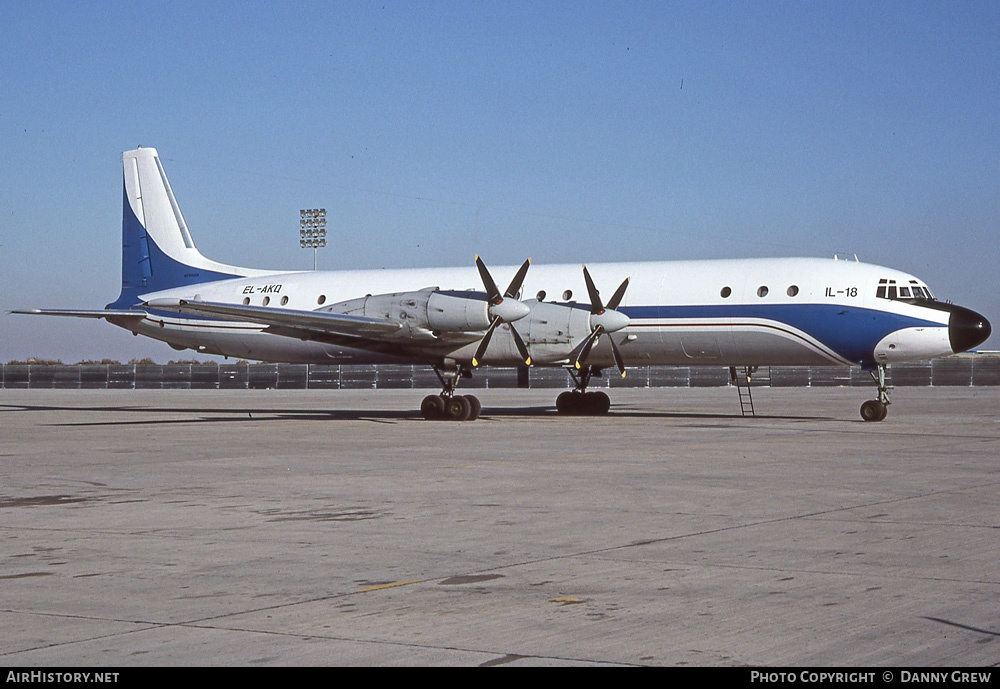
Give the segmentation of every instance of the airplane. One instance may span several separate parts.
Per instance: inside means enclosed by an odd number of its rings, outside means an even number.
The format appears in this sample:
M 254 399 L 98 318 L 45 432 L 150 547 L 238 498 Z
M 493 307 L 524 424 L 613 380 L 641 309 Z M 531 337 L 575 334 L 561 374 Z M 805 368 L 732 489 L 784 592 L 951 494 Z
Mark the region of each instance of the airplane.
M 780 258 L 531 266 L 530 261 L 496 270 L 512 277 L 503 293 L 480 256 L 467 268 L 287 272 L 239 267 L 210 260 L 198 252 L 155 148 L 141 148 L 123 153 L 122 287 L 119 297 L 101 310 L 29 309 L 19 313 L 102 319 L 136 334 L 164 341 L 175 349 L 254 360 L 295 363 L 427 364 L 437 373 L 443 392 L 423 398 L 420 411 L 424 419 L 475 420 L 482 407 L 476 396 L 457 394 L 458 383 L 482 365 L 564 367 L 576 385 L 558 396 L 555 407 L 562 414 L 604 414 L 612 405 L 606 392 L 586 390 L 591 380 L 609 368 L 624 376 L 629 365 L 728 366 L 735 383 L 736 367 L 745 367 L 746 375 L 763 366 L 854 366 L 871 372 L 877 395 L 860 406 L 863 421 L 884 421 L 890 401 L 885 369 L 893 363 L 934 358 L 974 349 L 991 335 L 990 321 L 975 311 L 935 299 L 925 282 L 908 273 L 855 260 Z M 596 285 L 618 285 L 606 302 Z

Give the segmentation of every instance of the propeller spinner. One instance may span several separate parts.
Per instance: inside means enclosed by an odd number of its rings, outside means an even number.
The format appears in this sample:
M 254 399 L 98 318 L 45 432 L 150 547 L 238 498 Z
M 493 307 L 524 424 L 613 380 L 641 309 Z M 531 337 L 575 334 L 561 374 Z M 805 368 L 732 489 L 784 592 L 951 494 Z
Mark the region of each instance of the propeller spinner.
M 616 310 L 621 303 L 631 278 L 626 278 L 621 284 L 605 306 L 585 264 L 583 272 L 591 304 L 591 313 L 590 322 L 593 329 L 588 336 L 576 349 L 578 354 L 573 365 L 579 370 L 586 361 L 592 348 L 603 334 L 616 332 L 625 328 L 629 323 L 629 318 Z M 609 338 L 615 363 L 622 377 L 625 377 L 625 365 L 620 352 L 613 338 Z
M 511 324 L 530 313 L 530 308 L 514 298 L 520 290 L 530 264 L 530 258 L 525 261 L 519 269 L 505 292 L 501 295 L 495 282 L 480 257 L 476 254 L 476 263 L 488 296 L 488 312 L 491 318 L 491 322 L 472 359 L 472 367 L 479 366 L 496 328 L 502 323 Z M 514 326 L 510 324 L 510 332 L 520 355 L 526 365 L 531 365 L 531 359 L 526 346 Z

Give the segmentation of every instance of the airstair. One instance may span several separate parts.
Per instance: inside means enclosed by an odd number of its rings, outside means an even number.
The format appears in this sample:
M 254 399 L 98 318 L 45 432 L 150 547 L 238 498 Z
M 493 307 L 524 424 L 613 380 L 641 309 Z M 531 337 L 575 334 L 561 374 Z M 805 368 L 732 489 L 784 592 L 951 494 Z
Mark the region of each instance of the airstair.
M 751 378 L 755 376 L 755 384 L 770 384 L 770 367 L 758 372 L 757 366 L 747 366 L 739 367 L 731 366 L 729 370 L 732 385 L 737 388 L 743 417 L 754 417 L 755 413 L 751 388 Z

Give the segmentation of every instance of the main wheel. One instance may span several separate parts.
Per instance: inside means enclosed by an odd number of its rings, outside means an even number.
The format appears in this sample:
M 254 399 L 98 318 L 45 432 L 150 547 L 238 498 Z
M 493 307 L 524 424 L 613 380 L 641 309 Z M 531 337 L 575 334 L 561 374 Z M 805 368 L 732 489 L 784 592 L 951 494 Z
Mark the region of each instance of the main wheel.
M 421 414 L 425 420 L 438 420 L 444 418 L 445 406 L 445 399 L 439 395 L 429 395 L 422 400 L 420 408 Z
M 481 404 L 477 397 L 470 395 L 466 395 L 465 398 L 469 401 L 471 410 L 467 420 L 476 420 L 479 418 L 481 410 Z
M 861 405 L 860 412 L 862 419 L 867 422 L 881 421 L 885 419 L 887 415 L 887 407 L 880 400 L 868 400 Z
M 570 391 L 564 391 L 557 396 L 556 403 L 557 411 L 562 414 L 570 414 L 575 413 L 577 406 L 575 398 L 577 394 Z
M 457 395 L 445 401 L 445 417 L 451 420 L 462 421 L 469 419 L 472 409 L 472 403 L 464 396 Z
M 588 401 L 587 410 L 593 414 L 605 414 L 609 411 L 611 404 L 609 396 L 601 390 L 593 393 L 587 393 Z

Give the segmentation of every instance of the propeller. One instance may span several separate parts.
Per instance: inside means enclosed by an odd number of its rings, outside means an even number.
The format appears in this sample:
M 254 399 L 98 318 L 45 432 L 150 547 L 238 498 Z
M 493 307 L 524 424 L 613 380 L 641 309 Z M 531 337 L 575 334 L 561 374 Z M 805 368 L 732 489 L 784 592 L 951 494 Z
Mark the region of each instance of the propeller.
M 473 368 L 479 366 L 496 328 L 503 323 L 509 324 L 529 314 L 531 309 L 514 298 L 520 290 L 530 264 L 530 258 L 525 261 L 519 269 L 505 292 L 501 295 L 497 286 L 481 258 L 476 254 L 476 263 L 488 296 L 488 312 L 491 318 L 491 322 L 472 359 Z M 510 324 L 510 332 L 520 355 L 526 365 L 531 365 L 531 359 L 524 341 L 514 327 Z
M 605 306 L 585 264 L 583 272 L 591 304 L 591 313 L 590 322 L 593 329 L 584 341 L 575 350 L 579 352 L 573 365 L 578 369 L 584 364 L 592 348 L 600 338 L 602 334 L 616 332 L 626 327 L 629 323 L 629 318 L 616 310 L 621 303 L 631 278 L 626 278 L 618 288 Z M 620 352 L 613 338 L 609 338 L 615 363 L 622 377 L 625 377 L 625 365 Z

